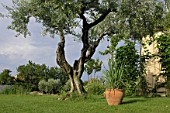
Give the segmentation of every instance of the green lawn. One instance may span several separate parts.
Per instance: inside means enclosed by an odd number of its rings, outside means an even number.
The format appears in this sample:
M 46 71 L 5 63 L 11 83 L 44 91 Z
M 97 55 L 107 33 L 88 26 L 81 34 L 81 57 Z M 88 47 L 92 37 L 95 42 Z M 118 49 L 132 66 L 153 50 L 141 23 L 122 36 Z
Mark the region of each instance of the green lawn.
M 21 96 L 17 95 L 0 95 L 0 113 L 170 113 L 170 98 L 165 97 L 149 98 L 125 98 L 122 105 L 116 106 L 108 106 L 105 99 L 101 97 L 91 99 L 82 100 L 84 99 L 79 100 L 70 101 L 72 100 L 59 101 L 56 96 L 37 96 L 25 95 Z

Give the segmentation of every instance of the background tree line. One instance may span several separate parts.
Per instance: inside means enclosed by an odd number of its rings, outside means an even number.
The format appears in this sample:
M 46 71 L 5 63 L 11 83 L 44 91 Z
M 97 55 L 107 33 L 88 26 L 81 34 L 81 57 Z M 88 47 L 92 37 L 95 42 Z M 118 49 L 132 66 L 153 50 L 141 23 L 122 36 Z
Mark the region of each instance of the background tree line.
M 21 65 L 17 68 L 17 75 L 13 76 L 11 76 L 11 71 L 7 69 L 4 69 L 0 74 L 0 84 L 5 85 L 20 85 L 31 88 L 32 92 L 34 90 L 38 90 L 38 83 L 42 80 L 48 81 L 48 79 L 54 79 L 57 80 L 58 78 L 63 86 L 67 81 L 68 79 L 64 72 L 59 68 L 57 67 L 49 67 L 44 64 L 40 65 L 41 64 L 32 63 L 34 62 L 30 61 L 27 63 L 29 64 Z

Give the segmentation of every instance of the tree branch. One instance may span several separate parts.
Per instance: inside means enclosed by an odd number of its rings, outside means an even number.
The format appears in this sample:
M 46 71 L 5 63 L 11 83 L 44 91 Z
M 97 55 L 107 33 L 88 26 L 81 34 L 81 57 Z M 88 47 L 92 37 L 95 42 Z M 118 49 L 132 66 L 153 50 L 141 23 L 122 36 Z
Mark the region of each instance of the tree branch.
M 81 50 L 81 55 L 78 61 L 75 61 L 74 65 L 74 69 L 77 68 L 75 69 L 80 69 L 76 71 L 78 71 L 78 76 L 81 77 L 83 72 L 84 72 L 84 66 L 86 55 L 86 53 L 89 47 L 88 36 L 88 31 L 89 30 L 86 29 L 82 30 L 83 33 L 82 37 L 83 47 Z
M 60 35 L 60 43 L 59 41 L 58 46 L 56 52 L 57 58 L 56 56 L 56 61 L 59 66 L 64 69 L 65 72 L 69 74 L 72 73 L 72 68 L 68 63 L 66 60 L 65 55 L 64 49 L 65 45 L 65 38 L 62 30 L 59 31 Z
M 82 7 L 79 14 L 80 17 L 83 21 L 83 28 L 87 27 L 84 25 L 88 25 L 87 21 L 84 15 L 84 14 L 86 7 Z
M 105 19 L 107 15 L 111 12 L 111 9 L 109 9 L 103 13 L 102 14 L 99 18 L 92 23 L 89 24 L 89 28 L 90 28 L 96 25 Z
M 98 39 L 99 40 L 97 40 L 89 47 L 86 55 L 85 62 L 86 62 L 92 57 L 95 52 L 95 51 L 101 40 L 106 34 L 105 33 L 101 33 Z
M 111 11 L 111 9 L 109 9 L 100 16 L 97 20 L 90 24 L 88 24 L 86 19 L 84 15 L 84 14 L 86 7 L 82 7 L 82 8 L 79 14 L 80 17 L 83 21 L 82 37 L 82 39 L 83 47 L 81 51 L 81 55 L 78 61 L 77 59 L 74 64 L 74 67 L 72 68 L 76 69 L 80 69 L 78 70 L 77 70 L 78 76 L 81 77 L 84 70 L 84 64 L 87 60 L 91 58 L 94 53 L 96 48 L 99 44 L 100 40 L 103 38 L 104 34 L 102 36 L 102 34 L 100 35 L 98 40 L 96 41 L 95 41 L 94 45 L 93 45 L 89 47 L 88 34 L 89 29 L 94 26 L 96 25 L 105 19 L 105 18 Z M 88 50 L 88 54 L 86 54 L 87 52 Z

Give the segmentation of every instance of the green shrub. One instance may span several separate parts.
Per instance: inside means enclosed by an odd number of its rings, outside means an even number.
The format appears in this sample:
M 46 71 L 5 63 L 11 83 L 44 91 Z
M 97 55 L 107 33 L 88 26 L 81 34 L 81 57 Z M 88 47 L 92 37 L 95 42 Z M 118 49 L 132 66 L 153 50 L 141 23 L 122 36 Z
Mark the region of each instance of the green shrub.
M 39 90 L 42 92 L 44 92 L 46 88 L 46 81 L 45 80 L 41 80 L 38 85 Z
M 105 86 L 100 82 L 91 82 L 93 83 L 88 83 L 85 87 L 86 90 L 88 94 L 97 95 L 102 95 L 103 94 L 105 90 Z
M 134 82 L 132 81 L 128 83 L 126 83 L 125 91 L 125 95 L 128 96 L 148 96 L 148 95 L 150 92 L 147 81 L 146 80 L 145 76 L 141 76 Z
M 48 84 L 49 82 L 48 86 L 49 84 L 49 92 L 51 93 L 55 93 L 60 92 L 62 84 L 61 83 L 60 79 L 55 79 L 57 80 L 52 79 L 48 79 Z
M 38 85 L 39 90 L 44 93 L 51 93 L 49 94 L 53 93 L 56 93 L 60 91 L 62 83 L 61 85 L 61 83 L 59 79 L 53 80 L 55 79 L 48 79 L 47 83 L 45 80 L 41 80 Z
M 62 86 L 62 91 L 66 92 L 70 91 L 71 88 L 70 81 L 69 79 L 63 87 Z
M 32 91 L 37 91 L 38 89 L 37 90 L 38 85 L 30 83 L 23 82 L 19 81 L 15 81 L 12 85 L 22 86 L 26 88 L 31 90 Z
M 1 94 L 20 94 L 21 95 L 26 94 L 31 91 L 31 89 L 20 85 L 10 85 L 12 86 L 8 86 L 4 87 L 2 91 L 1 90 Z
M 137 90 L 135 84 L 131 83 L 127 85 L 126 84 L 125 91 L 125 95 L 128 96 L 137 96 L 138 95 L 136 91 Z M 132 84 L 133 84 L 133 85 L 132 86 Z

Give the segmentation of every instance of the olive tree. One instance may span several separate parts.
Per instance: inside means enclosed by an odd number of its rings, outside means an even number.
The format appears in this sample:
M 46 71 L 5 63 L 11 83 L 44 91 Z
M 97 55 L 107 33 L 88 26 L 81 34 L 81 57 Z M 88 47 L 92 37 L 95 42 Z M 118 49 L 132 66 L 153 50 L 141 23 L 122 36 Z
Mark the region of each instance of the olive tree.
M 111 29 L 109 25 L 109 14 L 112 14 L 117 11 L 118 6 L 119 2 L 118 1 L 110 0 L 100 1 L 102 0 L 13 0 L 13 7 L 7 7 L 8 10 L 13 20 L 11 26 L 8 27 L 18 32 L 18 35 L 22 34 L 26 37 L 29 33 L 27 26 L 30 20 L 30 16 L 36 18 L 37 22 L 42 23 L 44 27 L 43 34 L 50 33 L 53 38 L 54 34 L 59 35 L 60 39 L 56 52 L 56 61 L 59 66 L 67 73 L 71 81 L 71 92 L 78 90 L 79 94 L 83 94 L 85 90 L 84 90 L 81 79 L 82 75 L 84 71 L 84 65 L 93 55 L 97 46 L 99 45 L 99 43 L 107 33 L 111 33 Z M 64 49 L 65 45 L 65 36 L 70 34 L 80 39 L 83 45 L 79 59 L 74 62 L 73 67 L 69 64 L 66 58 Z M 81 32 L 75 32 L 77 28 L 81 29 Z M 104 25 L 105 23 L 105 27 L 103 27 Z
M 128 22 L 126 18 L 129 18 L 129 8 L 128 4 L 133 3 L 131 9 L 132 13 L 138 14 L 135 9 L 137 9 L 139 4 L 139 9 L 145 7 L 145 2 L 150 3 L 149 5 L 153 5 L 149 1 L 153 2 L 156 0 L 13 0 L 13 7 L 5 7 L 9 10 L 9 15 L 12 19 L 12 23 L 8 28 L 14 30 L 19 33 L 17 35 L 23 34 L 25 37 L 30 34 L 30 33 L 27 27 L 31 17 L 34 17 L 38 23 L 42 23 L 43 27 L 43 34 L 49 34 L 53 37 L 57 34 L 60 38 L 57 48 L 56 53 L 56 61 L 59 66 L 66 72 L 70 79 L 71 83 L 71 88 L 70 92 L 76 91 L 80 94 L 83 94 L 85 91 L 83 87 L 81 78 L 84 71 L 84 64 L 89 60 L 90 60 L 100 42 L 103 38 L 108 37 L 114 36 L 120 34 L 120 38 L 126 36 L 127 32 L 123 32 L 124 29 L 130 29 L 127 27 L 121 27 L 124 25 L 131 26 L 126 22 Z M 74 38 L 78 39 L 82 42 L 82 46 L 80 55 L 79 59 L 74 61 L 73 65 L 69 64 L 65 56 L 65 38 L 69 35 L 75 36 Z M 137 29 L 136 27 L 132 29 Z

